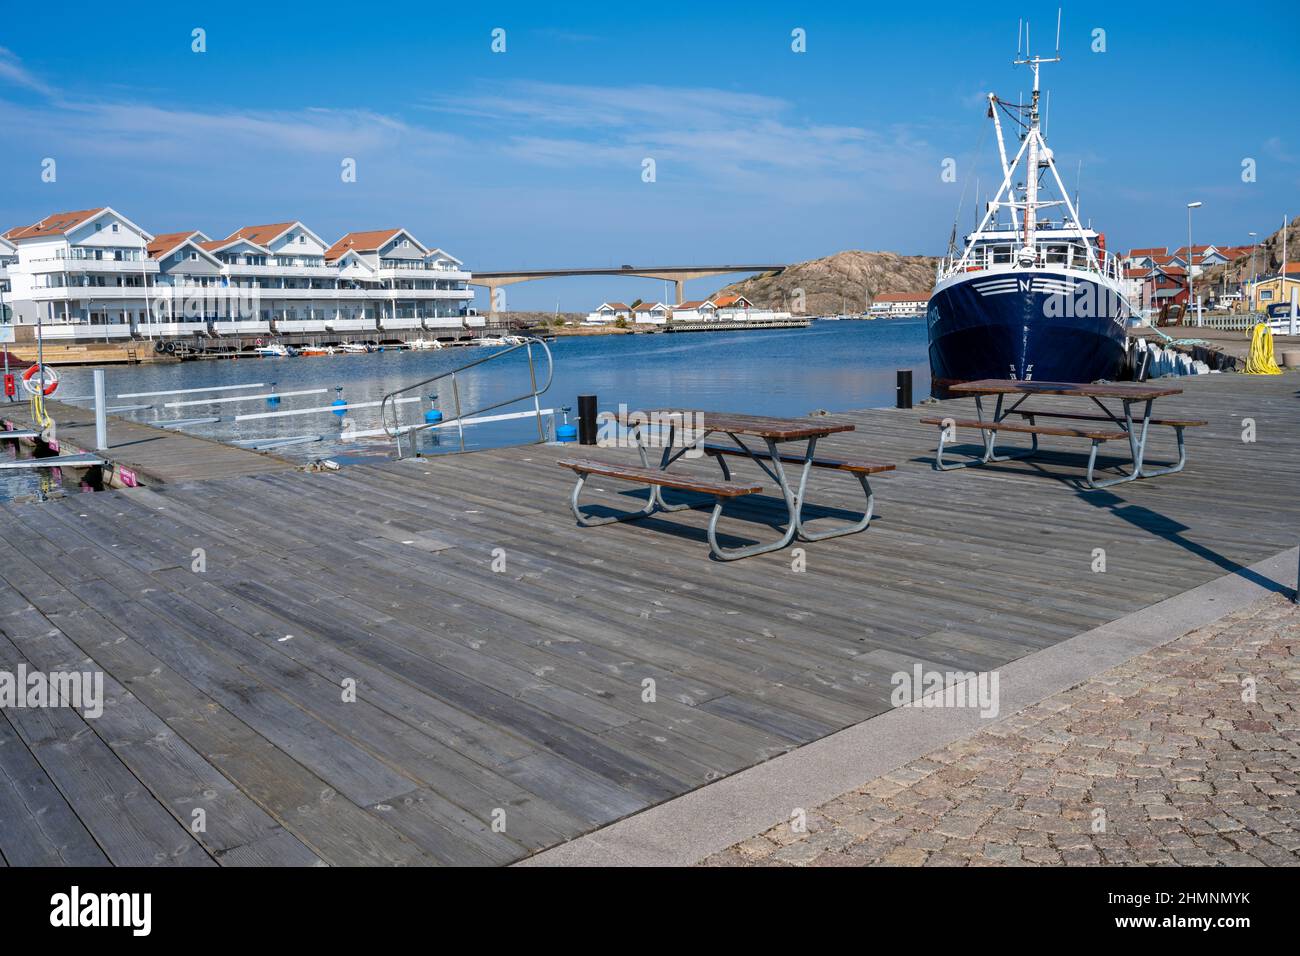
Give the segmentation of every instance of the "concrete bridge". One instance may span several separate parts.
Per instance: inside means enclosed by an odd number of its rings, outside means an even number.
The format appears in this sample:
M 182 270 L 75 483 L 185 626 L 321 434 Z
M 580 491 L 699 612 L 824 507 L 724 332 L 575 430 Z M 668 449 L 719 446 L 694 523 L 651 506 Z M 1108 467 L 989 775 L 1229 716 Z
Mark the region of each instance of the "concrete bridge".
M 757 273 L 782 271 L 787 266 L 783 264 L 725 264 L 717 265 L 662 266 L 644 267 L 625 265 L 618 267 L 523 270 L 500 272 L 476 272 L 469 284 L 488 288 L 489 311 L 495 312 L 495 293 L 498 288 L 522 282 L 548 278 L 575 276 L 628 276 L 666 280 L 675 282 L 677 303 L 684 301 L 684 286 L 686 281 L 697 278 L 745 272 Z

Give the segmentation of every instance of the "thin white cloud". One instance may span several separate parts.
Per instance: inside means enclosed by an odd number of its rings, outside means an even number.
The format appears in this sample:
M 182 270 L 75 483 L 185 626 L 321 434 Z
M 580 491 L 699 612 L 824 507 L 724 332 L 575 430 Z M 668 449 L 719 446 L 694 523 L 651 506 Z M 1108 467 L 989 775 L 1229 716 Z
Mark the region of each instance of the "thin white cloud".
M 138 103 L 63 102 L 48 108 L 26 107 L 0 100 L 0 124 L 32 141 L 72 150 L 79 156 L 113 156 L 151 160 L 171 159 L 201 164 L 205 157 L 240 156 L 252 162 L 271 162 L 288 154 L 323 154 L 341 157 L 402 148 L 420 153 L 445 152 L 460 143 L 456 135 L 409 125 L 392 117 L 363 110 L 337 110 L 314 108 L 301 111 L 203 111 L 168 108 Z
M 433 110 L 459 112 L 498 119 L 574 128 L 635 127 L 650 124 L 669 124 L 682 129 L 717 128 L 735 123 L 738 119 L 774 116 L 789 109 L 789 104 L 777 98 L 708 88 L 677 88 L 646 84 L 621 87 L 603 87 L 531 82 L 516 84 L 500 92 L 466 96 L 442 96 L 427 103 Z
M 52 97 L 56 95 L 56 90 L 51 86 L 43 81 L 24 66 L 18 56 L 6 48 L 0 46 L 0 81 L 37 92 L 45 96 Z
M 512 159 L 550 167 L 631 167 L 653 157 L 662 176 L 687 171 L 688 177 L 738 189 L 788 189 L 793 180 L 800 194 L 829 193 L 840 187 L 859 193 L 872 186 L 898 188 L 916 180 L 918 164 L 937 164 L 928 145 L 912 129 L 897 127 L 878 131 L 861 127 L 798 122 L 793 104 L 774 97 L 709 88 L 678 88 L 647 84 L 611 88 L 543 83 L 520 83 L 504 89 L 471 96 L 442 97 L 428 104 L 431 109 L 477 118 L 509 131 L 496 148 Z

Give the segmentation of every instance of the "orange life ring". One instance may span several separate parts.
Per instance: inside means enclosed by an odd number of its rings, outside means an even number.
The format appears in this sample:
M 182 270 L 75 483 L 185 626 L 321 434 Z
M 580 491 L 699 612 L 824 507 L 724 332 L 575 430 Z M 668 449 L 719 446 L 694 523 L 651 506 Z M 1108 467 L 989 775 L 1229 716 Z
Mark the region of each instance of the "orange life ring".
M 255 345 L 258 347 L 263 347 L 264 343 L 263 339 L 259 337 L 255 341 Z
M 35 390 L 29 383 L 34 375 L 42 369 L 41 365 L 33 364 L 26 369 L 22 375 L 22 379 L 26 388 L 29 392 L 34 394 Z M 47 397 L 51 395 L 57 390 L 59 383 L 56 372 L 55 374 L 52 369 L 45 369 L 46 373 L 55 375 L 56 376 L 43 387 L 43 394 Z

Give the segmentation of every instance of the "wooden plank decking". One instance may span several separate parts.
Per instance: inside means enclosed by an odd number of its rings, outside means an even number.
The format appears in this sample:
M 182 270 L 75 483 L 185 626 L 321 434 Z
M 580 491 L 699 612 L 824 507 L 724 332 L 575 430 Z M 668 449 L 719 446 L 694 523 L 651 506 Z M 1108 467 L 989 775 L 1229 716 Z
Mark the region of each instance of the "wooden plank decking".
M 825 440 L 826 454 L 899 461 L 899 471 L 874 478 L 878 519 L 865 534 L 805 545 L 807 571 L 793 571 L 789 550 L 728 564 L 710 561 L 702 541 L 707 514 L 696 510 L 592 529 L 576 528 L 566 504 L 573 477 L 553 464 L 574 449 L 535 446 L 313 474 L 290 470 L 79 496 L 40 504 L 0 504 L 0 669 L 103 669 L 108 703 L 98 720 L 70 710 L 0 710 L 0 861 L 10 864 L 498 864 L 507 863 L 882 712 L 889 706 L 890 676 L 918 661 L 960 671 L 993 668 L 1294 545 L 1300 509 L 1295 489 L 1300 378 L 1225 376 L 1190 380 L 1160 411 L 1210 421 L 1190 435 L 1186 473 L 1092 493 L 1073 489 L 1084 460 L 1077 443 L 1061 442 L 1059 456 L 941 474 L 930 470 L 935 430 L 918 422 L 932 410 L 853 412 L 859 430 Z M 721 528 L 738 544 L 780 513 L 767 480 L 764 494 L 728 504 Z M 853 505 L 852 476 L 818 471 L 810 480 L 831 509 Z M 624 508 L 629 486 L 591 480 Z M 1155 438 L 1156 462 L 1170 461 L 1171 431 Z M 634 452 L 598 449 L 595 456 L 632 463 Z M 1257 442 L 1242 442 L 1242 417 L 1254 418 Z M 752 465 L 737 462 L 737 480 L 763 479 Z M 686 466 L 714 479 L 718 466 L 708 459 Z M 1095 548 L 1106 549 L 1107 572 L 1091 572 Z M 944 404 L 944 413 L 968 414 L 966 399 Z M 206 812 L 206 830 L 191 832 L 194 810 Z

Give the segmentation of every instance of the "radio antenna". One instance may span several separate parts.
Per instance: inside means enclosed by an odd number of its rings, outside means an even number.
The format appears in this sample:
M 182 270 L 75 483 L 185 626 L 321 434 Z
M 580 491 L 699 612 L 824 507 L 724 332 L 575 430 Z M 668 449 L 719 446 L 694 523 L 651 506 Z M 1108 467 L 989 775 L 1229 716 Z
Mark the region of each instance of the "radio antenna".
M 1059 59 L 1061 25 L 1062 13 L 1062 8 L 1058 7 L 1058 18 L 1056 36 L 1056 54 Z
M 1019 19 L 1018 25 L 1017 48 L 1017 57 L 1022 53 L 1022 43 L 1024 27 L 1024 21 L 1023 17 Z

